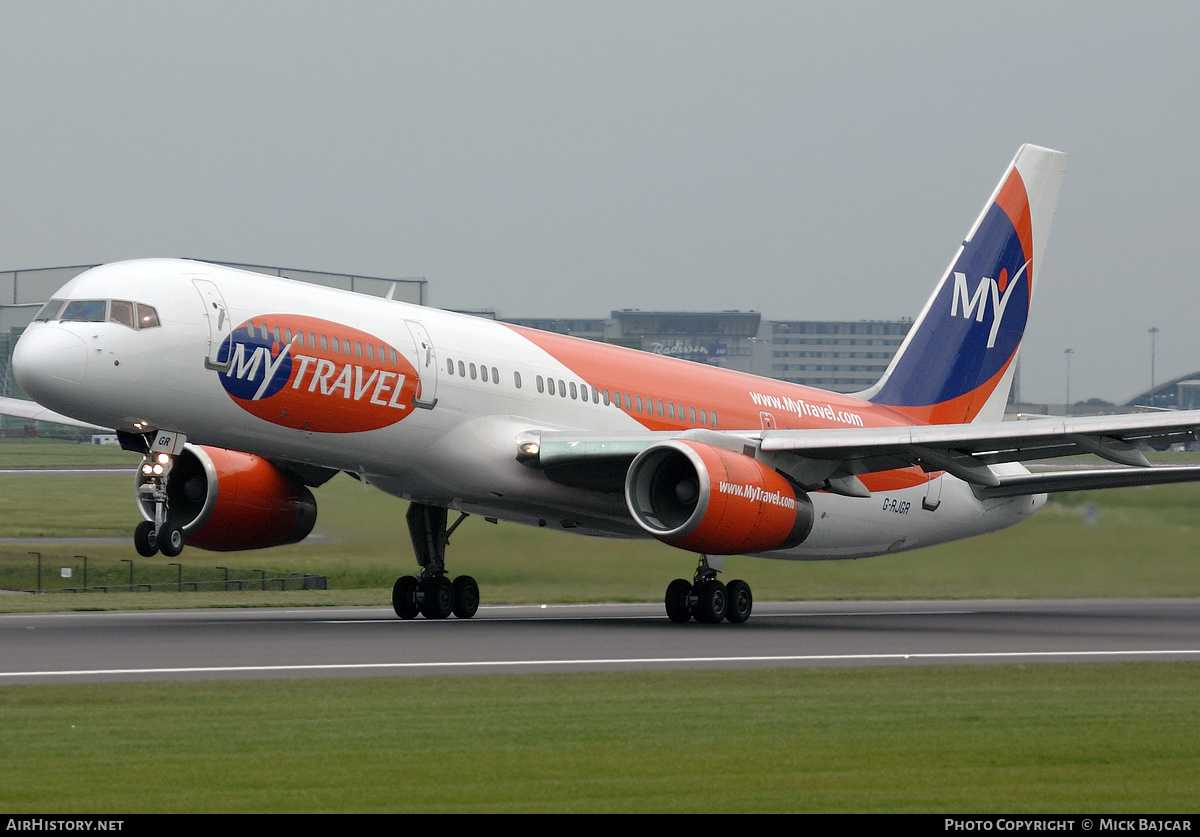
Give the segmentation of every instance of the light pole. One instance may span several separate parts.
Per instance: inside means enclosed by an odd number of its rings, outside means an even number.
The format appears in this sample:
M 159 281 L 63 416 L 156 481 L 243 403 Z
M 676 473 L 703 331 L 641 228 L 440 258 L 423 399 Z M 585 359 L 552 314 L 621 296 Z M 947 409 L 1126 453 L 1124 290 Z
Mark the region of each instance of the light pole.
M 1067 348 L 1064 352 L 1066 359 L 1066 379 L 1065 406 L 1066 411 L 1070 411 L 1070 369 L 1071 355 L 1073 355 L 1073 349 Z
M 1156 383 L 1155 373 L 1156 336 L 1159 331 L 1159 327 L 1151 327 L 1148 331 L 1152 338 L 1151 367 L 1150 405 L 1154 407 L 1155 399 L 1155 395 L 1154 391 Z

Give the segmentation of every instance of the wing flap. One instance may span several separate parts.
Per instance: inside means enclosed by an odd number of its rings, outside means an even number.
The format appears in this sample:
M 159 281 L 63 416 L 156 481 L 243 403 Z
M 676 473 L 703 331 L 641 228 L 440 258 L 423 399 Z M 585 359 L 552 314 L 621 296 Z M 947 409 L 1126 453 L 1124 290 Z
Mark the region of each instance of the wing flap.
M 1200 466 L 1159 466 L 1143 468 L 1138 467 L 1046 472 L 1000 478 L 999 486 L 977 488 L 977 494 L 982 498 L 993 498 L 1021 496 L 1032 494 L 1102 489 L 1200 481 Z
M 1091 453 L 1120 465 L 1151 471 L 1161 470 L 1151 466 L 1137 446 L 1162 446 L 1196 440 L 1200 434 L 1200 411 L 1038 420 L 1022 422 L 821 430 L 771 430 L 762 432 L 761 450 L 841 463 L 841 470 L 854 474 L 917 465 L 927 471 L 942 470 L 981 488 L 997 489 L 1002 481 L 987 466 L 1011 462 L 1023 462 Z

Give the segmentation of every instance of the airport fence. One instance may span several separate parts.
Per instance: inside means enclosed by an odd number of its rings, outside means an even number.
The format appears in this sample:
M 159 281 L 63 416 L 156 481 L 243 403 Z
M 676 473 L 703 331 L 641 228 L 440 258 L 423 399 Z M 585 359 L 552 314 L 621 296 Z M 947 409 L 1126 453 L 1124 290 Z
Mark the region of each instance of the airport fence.
M 280 591 L 327 590 L 327 576 L 262 569 L 245 570 L 222 567 L 195 567 L 176 562 L 135 561 L 131 559 L 92 561 L 86 555 L 76 554 L 67 559 L 62 556 L 31 551 L 23 554 L 0 552 L 0 591 L 14 593 L 193 592 Z

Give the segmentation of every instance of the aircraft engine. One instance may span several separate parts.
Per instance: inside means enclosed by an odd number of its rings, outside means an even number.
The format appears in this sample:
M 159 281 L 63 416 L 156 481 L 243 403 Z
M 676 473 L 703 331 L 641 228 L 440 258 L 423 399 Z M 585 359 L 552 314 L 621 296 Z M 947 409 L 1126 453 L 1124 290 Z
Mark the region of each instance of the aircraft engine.
M 168 520 L 182 527 L 188 545 L 215 551 L 249 550 L 294 543 L 304 539 L 311 531 L 316 521 L 316 501 L 306 486 L 289 478 L 267 460 L 250 454 L 218 448 L 188 445 L 174 460 L 167 483 Z M 154 504 L 139 490 L 148 478 L 139 473 L 135 494 L 143 518 L 154 521 Z
M 705 554 L 734 554 L 755 553 L 794 547 L 806 539 L 813 525 L 813 506 L 806 493 L 796 491 L 784 477 L 750 456 L 698 442 L 674 440 L 654 445 L 638 454 L 627 472 L 625 492 L 627 505 L 636 522 L 651 535 L 673 546 Z

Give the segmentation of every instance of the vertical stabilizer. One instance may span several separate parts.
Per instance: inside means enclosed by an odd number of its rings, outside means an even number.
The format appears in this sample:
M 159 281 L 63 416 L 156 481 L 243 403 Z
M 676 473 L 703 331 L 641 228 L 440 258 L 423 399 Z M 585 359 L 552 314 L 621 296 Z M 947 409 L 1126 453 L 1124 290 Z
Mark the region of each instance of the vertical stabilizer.
M 860 396 L 903 412 L 918 421 L 937 424 L 1001 420 L 1014 374 L 1016 358 L 1029 313 L 1034 289 L 1068 155 L 1032 145 L 1023 145 L 1018 152 L 880 381 Z

